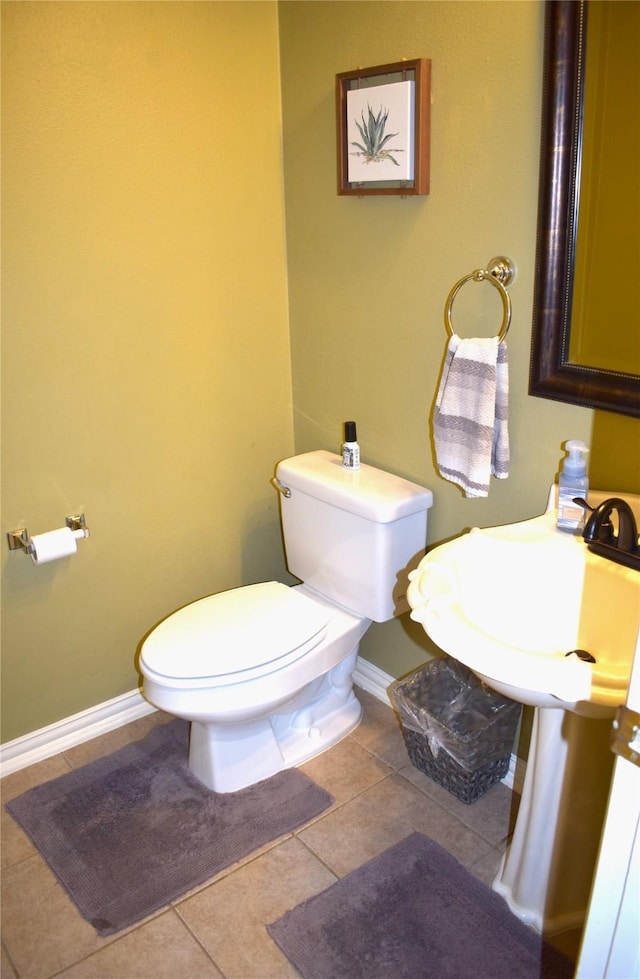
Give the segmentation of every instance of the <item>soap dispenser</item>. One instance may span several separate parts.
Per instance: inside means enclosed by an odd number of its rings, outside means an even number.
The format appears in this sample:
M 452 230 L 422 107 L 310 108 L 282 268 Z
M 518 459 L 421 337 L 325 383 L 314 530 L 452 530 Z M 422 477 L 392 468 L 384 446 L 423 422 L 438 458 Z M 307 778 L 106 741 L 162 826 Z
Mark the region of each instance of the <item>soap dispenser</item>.
M 558 494 L 557 525 L 559 529 L 576 534 L 581 533 L 585 523 L 585 512 L 583 507 L 575 502 L 575 498 L 586 499 L 588 488 L 588 481 L 585 456 L 589 450 L 583 441 L 575 440 L 568 440 L 566 444 L 567 457 L 563 461 L 558 482 Z

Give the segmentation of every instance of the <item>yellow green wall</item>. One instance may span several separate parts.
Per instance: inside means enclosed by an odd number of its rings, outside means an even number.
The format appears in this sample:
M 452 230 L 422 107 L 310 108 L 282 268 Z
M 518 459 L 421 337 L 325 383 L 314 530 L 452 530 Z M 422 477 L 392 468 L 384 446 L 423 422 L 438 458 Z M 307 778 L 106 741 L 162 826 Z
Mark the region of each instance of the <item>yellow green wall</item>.
M 591 438 L 592 411 L 526 396 L 535 244 L 543 10 L 542 2 L 287 2 L 3 3 L 3 533 L 25 523 L 32 534 L 61 525 L 66 514 L 85 508 L 92 535 L 73 558 L 38 568 L 3 546 L 3 740 L 8 740 L 135 688 L 135 650 L 146 631 L 171 610 L 208 592 L 283 574 L 275 495 L 268 483 L 275 461 L 293 451 L 339 447 L 343 419 L 356 417 L 364 459 L 424 483 L 435 491 L 428 538 L 433 543 L 471 526 L 529 516 L 543 507 L 566 437 Z M 510 334 L 512 471 L 508 480 L 493 483 L 488 500 L 468 501 L 433 470 L 429 416 L 445 346 L 443 306 L 453 282 L 503 252 L 518 266 Z M 427 198 L 338 199 L 335 190 L 334 73 L 422 55 L 433 60 L 432 191 Z M 362 645 L 363 655 L 392 675 L 400 675 L 430 655 L 426 637 L 405 618 L 371 628 Z M 454 308 L 459 333 L 492 332 L 498 312 L 491 288 L 472 285 Z
M 2 711 L 4 741 L 136 688 L 134 655 L 145 632 L 173 609 L 206 593 L 283 574 L 276 495 L 269 484 L 275 460 L 293 451 L 290 366 L 283 215 L 277 8 L 275 3 L 3 3 L 2 59 L 3 139 L 3 584 Z M 26 556 L 7 551 L 5 532 L 23 524 L 34 534 L 56 528 L 77 509 L 83 509 L 92 535 L 72 558 L 36 568 Z
M 363 460 L 387 467 L 432 488 L 435 497 L 428 532 L 432 543 L 474 525 L 487 525 L 526 517 L 542 511 L 558 466 L 561 442 L 572 436 L 589 440 L 592 412 L 527 396 L 535 247 L 544 5 L 538 2 L 396 2 L 284 2 L 280 9 L 288 263 L 296 448 L 336 447 L 343 418 L 356 418 Z M 430 433 L 430 414 L 447 341 L 443 319 L 446 297 L 456 280 L 500 254 L 510 256 L 519 270 L 511 289 L 513 316 L 509 334 L 511 470 L 508 480 L 493 482 L 487 500 L 465 500 L 458 488 L 436 476 Z M 431 191 L 429 197 L 362 199 L 336 196 L 334 80 L 335 73 L 418 57 L 432 59 Z M 364 656 L 395 676 L 425 659 L 425 635 L 405 618 L 369 630 L 360 647 Z M 500 300 L 492 287 L 470 283 L 460 292 L 453 309 L 453 324 L 462 337 L 495 333 L 501 317 Z

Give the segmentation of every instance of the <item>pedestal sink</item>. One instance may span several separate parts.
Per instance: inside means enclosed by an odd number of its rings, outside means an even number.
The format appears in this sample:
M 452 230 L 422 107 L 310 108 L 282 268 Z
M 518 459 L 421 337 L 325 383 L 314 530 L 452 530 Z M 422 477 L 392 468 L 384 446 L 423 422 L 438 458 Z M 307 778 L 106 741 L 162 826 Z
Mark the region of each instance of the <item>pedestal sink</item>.
M 615 707 L 625 702 L 640 620 L 640 573 L 591 553 L 581 538 L 556 530 L 552 495 L 548 512 L 524 522 L 481 530 L 477 528 L 432 550 L 412 574 L 407 596 L 412 614 L 439 647 L 469 667 L 494 690 L 536 709 L 522 796 L 514 835 L 493 885 L 517 916 L 543 933 L 552 933 L 581 924 L 586 911 L 604 815 L 613 760 L 608 744 Z M 620 493 L 590 493 L 594 504 Z M 640 497 L 624 495 L 636 513 L 640 513 Z

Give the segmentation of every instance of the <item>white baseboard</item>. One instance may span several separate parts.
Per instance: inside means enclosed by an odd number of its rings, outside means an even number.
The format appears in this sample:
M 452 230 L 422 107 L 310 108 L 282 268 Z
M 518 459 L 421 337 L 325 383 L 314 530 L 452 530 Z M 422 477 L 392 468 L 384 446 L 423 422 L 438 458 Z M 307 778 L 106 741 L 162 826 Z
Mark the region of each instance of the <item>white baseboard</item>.
M 120 727 L 155 711 L 154 707 L 144 700 L 138 689 L 66 718 L 0 746 L 0 778 Z
M 154 711 L 154 707 L 144 700 L 139 690 L 134 690 L 0 746 L 0 778 L 127 724 Z M 391 703 L 387 692 L 394 679 L 378 667 L 359 657 L 354 675 L 354 683 L 390 707 Z M 517 757 L 512 754 L 509 770 L 503 781 L 508 787 L 513 788 Z
M 388 687 L 394 682 L 394 678 L 390 676 L 373 664 L 359 657 L 358 657 L 354 674 L 354 683 L 359 687 L 370 693 L 378 699 L 389 706 L 391 706 L 391 702 L 388 695 Z

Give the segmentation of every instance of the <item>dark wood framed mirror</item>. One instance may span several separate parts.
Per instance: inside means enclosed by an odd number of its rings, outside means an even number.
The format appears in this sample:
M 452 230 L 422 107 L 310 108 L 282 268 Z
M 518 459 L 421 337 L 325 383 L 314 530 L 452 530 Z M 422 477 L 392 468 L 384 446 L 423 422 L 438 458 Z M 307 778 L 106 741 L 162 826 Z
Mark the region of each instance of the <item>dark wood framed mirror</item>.
M 529 394 L 640 418 L 640 375 L 589 363 L 577 363 L 570 350 L 574 288 L 574 274 L 580 201 L 588 7 L 589 0 L 547 0 L 546 9 L 541 150 L 537 240 Z M 622 282 L 616 275 L 614 254 L 611 258 L 611 289 L 638 290 L 638 280 Z M 613 315 L 601 325 L 615 345 L 616 320 Z M 637 126 L 637 119 L 629 118 L 629 125 Z M 638 230 L 636 226 L 634 234 L 637 248 Z M 640 337 L 640 323 L 635 327 Z

